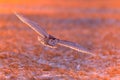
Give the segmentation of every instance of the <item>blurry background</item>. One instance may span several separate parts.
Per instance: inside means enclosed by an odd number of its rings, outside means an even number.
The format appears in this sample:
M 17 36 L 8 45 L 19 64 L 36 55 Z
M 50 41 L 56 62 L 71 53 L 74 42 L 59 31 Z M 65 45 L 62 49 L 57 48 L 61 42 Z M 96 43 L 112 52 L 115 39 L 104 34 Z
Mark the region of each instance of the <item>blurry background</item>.
M 0 0 L 0 80 L 41 80 L 45 79 L 50 80 L 91 80 L 120 80 L 120 0 Z M 67 48 L 61 47 L 54 49 L 44 48 L 37 39 L 37 35 L 34 31 L 27 27 L 27 25 L 21 22 L 13 13 L 15 11 L 36 22 L 47 30 L 50 34 L 54 35 L 58 38 L 75 42 L 91 50 L 95 54 L 100 57 L 95 57 L 85 54 L 76 52 Z
M 120 6 L 120 2 L 118 0 L 114 1 L 115 0 L 108 0 L 110 1 L 106 0 L 69 0 L 71 1 L 67 0 L 44 0 L 46 1 L 40 0 L 33 0 L 35 1 L 29 0 L 24 1 L 18 0 L 9 0 L 11 1 L 5 0 L 0 0 L 0 14 L 13 14 L 14 11 L 21 13 L 28 14 L 41 14 L 46 15 L 47 13 L 48 17 L 50 15 L 55 15 L 55 14 L 59 15 L 63 15 L 71 17 L 73 17 L 74 14 L 74 18 L 100 18 L 102 17 L 104 19 L 111 19 L 107 21 L 109 22 L 107 23 L 111 23 L 114 22 L 113 18 L 118 19 L 119 17 L 120 9 L 119 11 Z
M 114 13 L 115 11 L 119 12 L 120 2 L 118 0 L 114 1 L 115 0 L 108 0 L 110 1 L 106 0 L 69 0 L 71 1 L 67 0 L 44 0 L 46 1 L 40 0 L 33 0 L 35 1 L 29 0 L 24 1 L 18 0 L 9 0 L 11 1 L 5 0 L 0 0 L 0 13 L 12 13 L 10 12 L 15 10 L 16 12 L 16 10 L 20 12 L 35 13 L 50 13 L 48 12 L 53 13 L 63 13 L 67 12 L 74 13 L 80 13 L 84 11 L 84 13 L 96 13 L 97 11 L 101 13 L 107 13 L 105 12 L 110 13 L 108 12 Z

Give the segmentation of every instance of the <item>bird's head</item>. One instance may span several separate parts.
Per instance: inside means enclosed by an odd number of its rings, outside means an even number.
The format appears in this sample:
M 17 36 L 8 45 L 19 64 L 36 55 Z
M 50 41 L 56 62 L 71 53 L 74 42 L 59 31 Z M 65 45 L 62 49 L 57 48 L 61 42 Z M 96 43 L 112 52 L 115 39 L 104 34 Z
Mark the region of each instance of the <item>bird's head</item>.
M 54 46 L 58 43 L 58 39 L 50 35 L 49 34 L 49 38 L 47 40 L 48 45 L 53 46 Z

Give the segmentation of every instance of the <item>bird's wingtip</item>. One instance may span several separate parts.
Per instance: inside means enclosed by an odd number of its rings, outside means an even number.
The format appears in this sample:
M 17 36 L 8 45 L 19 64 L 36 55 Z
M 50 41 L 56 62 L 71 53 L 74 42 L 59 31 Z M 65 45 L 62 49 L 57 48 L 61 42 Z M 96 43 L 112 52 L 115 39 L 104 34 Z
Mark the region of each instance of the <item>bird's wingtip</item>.
M 13 15 L 14 13 L 17 17 L 18 13 L 15 11 L 13 11 Z
M 16 15 L 15 16 L 19 17 L 20 16 L 16 11 L 12 12 Z

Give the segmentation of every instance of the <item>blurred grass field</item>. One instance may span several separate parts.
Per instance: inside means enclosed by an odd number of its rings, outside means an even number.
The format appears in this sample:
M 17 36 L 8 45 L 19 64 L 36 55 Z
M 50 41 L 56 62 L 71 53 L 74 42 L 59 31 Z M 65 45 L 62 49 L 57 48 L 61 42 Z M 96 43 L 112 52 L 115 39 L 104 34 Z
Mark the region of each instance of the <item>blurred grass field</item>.
M 119 44 L 120 38 L 120 11 L 119 9 L 120 5 L 119 1 L 109 0 L 110 1 L 96 0 L 70 0 L 72 1 L 64 0 L 65 1 L 57 0 L 48 0 L 44 1 L 40 0 L 30 1 L 26 0 L 26 2 L 22 1 L 10 0 L 12 1 L 5 0 L 1 0 L 0 3 L 0 80 L 62 80 L 101 80 L 120 80 L 120 42 Z M 13 10 L 23 15 L 36 22 L 47 30 L 51 34 L 59 38 L 76 42 L 85 47 L 91 50 L 92 52 L 101 57 L 95 57 L 85 54 L 76 52 L 67 48 L 61 47 L 54 49 L 50 49 L 42 46 L 37 39 L 37 34 L 18 19 L 13 13 Z

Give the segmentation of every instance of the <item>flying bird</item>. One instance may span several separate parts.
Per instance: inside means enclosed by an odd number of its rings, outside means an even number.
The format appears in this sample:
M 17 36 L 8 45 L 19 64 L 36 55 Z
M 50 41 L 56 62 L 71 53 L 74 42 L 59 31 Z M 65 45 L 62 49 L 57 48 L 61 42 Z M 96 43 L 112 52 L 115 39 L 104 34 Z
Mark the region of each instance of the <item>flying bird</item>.
M 55 46 L 58 45 L 70 48 L 71 49 L 78 51 L 78 52 L 90 54 L 95 56 L 96 55 L 92 53 L 87 49 L 83 47 L 76 43 L 70 41 L 64 40 L 63 40 L 56 38 L 53 36 L 47 33 L 46 30 L 33 21 L 32 21 L 17 13 L 14 14 L 22 21 L 22 22 L 26 24 L 32 29 L 39 35 L 38 38 L 38 39 L 41 43 L 42 44 L 49 47 L 53 48 L 57 47 Z

